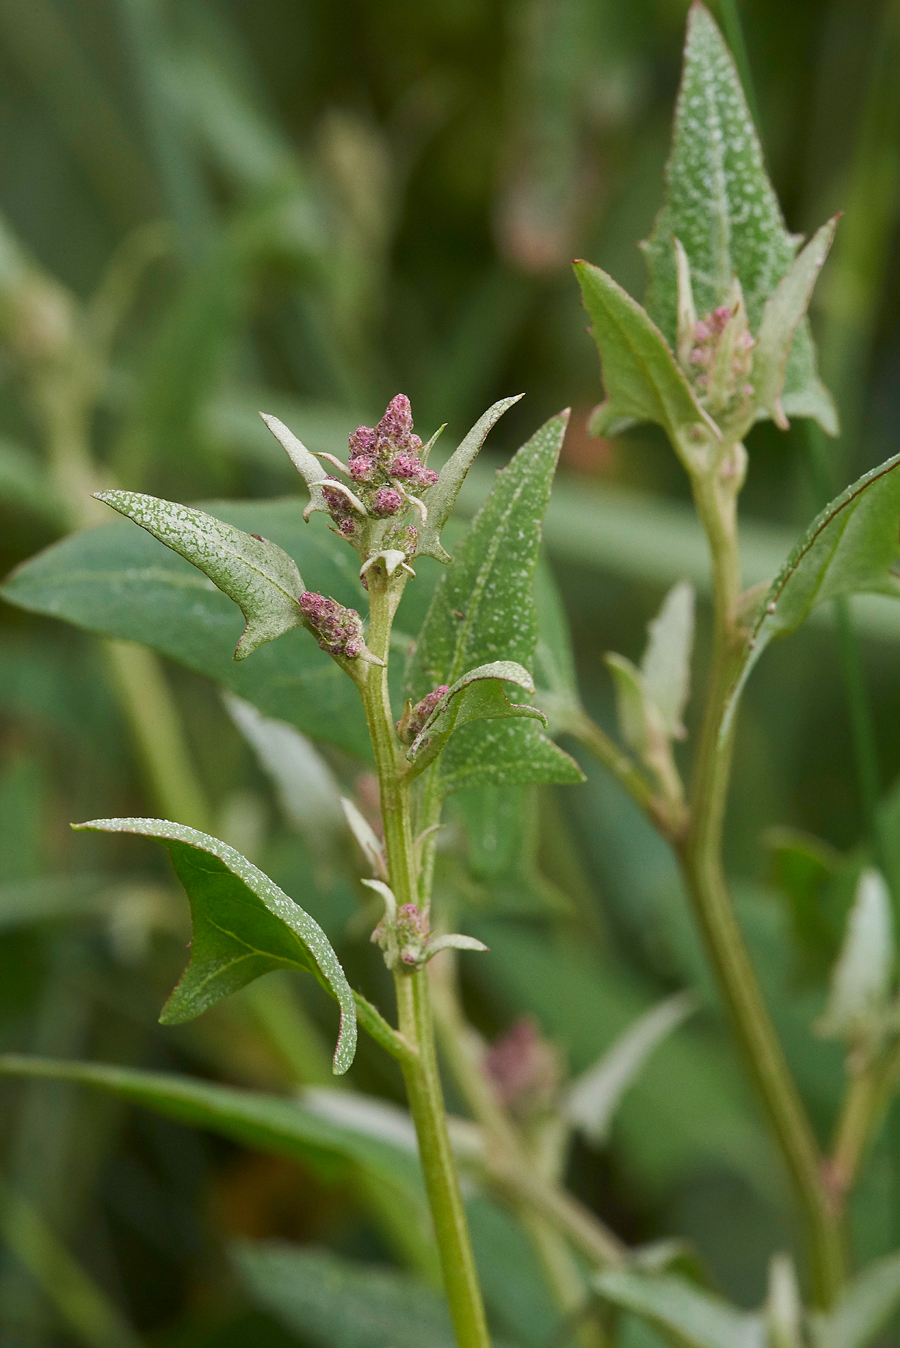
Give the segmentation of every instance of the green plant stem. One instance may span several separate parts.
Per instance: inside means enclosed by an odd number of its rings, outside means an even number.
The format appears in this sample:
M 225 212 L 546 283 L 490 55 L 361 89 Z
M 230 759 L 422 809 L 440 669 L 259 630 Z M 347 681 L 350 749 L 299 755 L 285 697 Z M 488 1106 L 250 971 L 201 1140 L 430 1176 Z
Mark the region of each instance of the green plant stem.
M 671 804 L 656 794 L 650 784 L 628 755 L 615 742 L 586 712 L 566 716 L 561 728 L 571 735 L 580 743 L 609 771 L 643 811 L 655 828 L 670 840 L 680 835 L 686 821 L 681 814 L 674 814 Z
M 854 1184 L 867 1150 L 887 1111 L 900 1074 L 900 1042 L 879 1059 L 851 1075 L 837 1122 L 830 1164 L 832 1182 L 837 1203 L 841 1202 Z
M 451 1147 L 437 1061 L 428 978 L 425 969 L 394 971 L 399 1030 L 404 1042 L 416 1051 L 401 1060 L 437 1242 L 446 1296 L 459 1348 L 491 1348 L 488 1328 L 455 1161 Z M 387 676 L 391 626 L 402 591 L 402 581 L 391 581 L 378 566 L 369 571 L 370 618 L 366 644 L 382 665 L 369 664 L 359 671 L 358 680 L 378 771 L 389 879 L 398 906 L 417 902 L 419 895 L 408 786 L 402 775 L 403 762 L 393 722 Z
M 741 476 L 725 479 L 717 472 L 697 476 L 694 482 L 695 501 L 709 541 L 714 585 L 714 629 L 712 662 L 704 723 L 693 777 L 690 828 L 677 848 L 693 907 L 727 1009 L 792 1180 L 805 1222 L 816 1301 L 824 1308 L 831 1304 L 843 1280 L 843 1256 L 838 1221 L 822 1178 L 816 1140 L 776 1034 L 751 963 L 724 876 L 721 853 L 723 824 L 731 766 L 732 738 L 719 740 L 725 699 L 745 636 L 736 618 L 741 587 L 736 525 L 736 498 Z

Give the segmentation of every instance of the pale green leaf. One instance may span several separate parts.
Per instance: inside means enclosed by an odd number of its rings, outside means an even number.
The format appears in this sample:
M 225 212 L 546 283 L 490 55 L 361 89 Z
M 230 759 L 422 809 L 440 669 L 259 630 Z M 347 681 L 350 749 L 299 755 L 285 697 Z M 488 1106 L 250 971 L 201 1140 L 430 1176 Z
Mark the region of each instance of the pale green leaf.
M 500 660 L 512 660 L 530 670 L 539 634 L 532 580 L 541 539 L 541 525 L 567 421 L 567 413 L 549 420 L 497 475 L 494 487 L 456 551 L 455 558 L 438 583 L 405 675 L 407 696 L 416 702 L 440 684 L 454 685 L 468 669 Z M 517 720 L 501 724 L 470 724 L 457 731 L 441 757 L 439 770 L 444 791 L 484 785 L 516 785 L 534 781 L 580 782 L 582 776 L 574 761 L 544 736 L 533 721 Z
M 828 1314 L 813 1316 L 813 1348 L 865 1348 L 876 1339 L 900 1307 L 900 1255 L 896 1252 L 869 1265 L 846 1289 L 834 1308 Z
M 807 310 L 815 283 L 832 243 L 837 221 L 836 216 L 822 226 L 800 253 L 765 304 L 756 345 L 753 352 L 752 376 L 757 404 L 784 430 L 789 424 L 780 400 L 785 384 L 788 362 L 797 329 Z
M 265 413 L 260 413 L 262 419 L 275 438 L 282 446 L 304 481 L 309 492 L 310 500 L 305 512 L 307 516 L 315 511 L 329 513 L 329 508 L 325 500 L 321 484 L 328 474 L 320 460 L 313 455 L 287 426 L 276 417 Z
M 200 510 L 137 493 L 114 490 L 97 493 L 98 498 L 139 525 L 206 574 L 215 585 L 238 604 L 247 622 L 233 658 L 242 660 L 261 645 L 304 623 L 298 600 L 305 588 L 294 560 L 274 543 L 250 535 Z
M 338 784 L 330 768 L 308 738 L 286 722 L 263 716 L 252 704 L 225 692 L 223 699 L 229 715 L 254 751 L 261 766 L 273 783 L 286 821 L 314 847 L 318 848 L 344 829 L 344 818 Z
M 593 1282 L 593 1287 L 600 1297 L 645 1319 L 682 1348 L 764 1348 L 764 1330 L 760 1315 L 741 1311 L 724 1301 L 679 1278 L 671 1276 L 645 1276 L 636 1272 L 614 1270 L 598 1275 Z
M 438 481 L 423 494 L 429 517 L 421 524 L 417 546 L 417 555 L 431 556 L 445 563 L 451 559 L 440 541 L 440 535 L 449 518 L 464 480 L 472 463 L 479 452 L 489 432 L 504 413 L 524 396 L 520 394 L 500 400 L 491 406 L 475 424 L 440 470 Z
M 69 621 L 92 632 L 142 644 L 222 684 L 269 716 L 289 722 L 312 737 L 335 744 L 360 758 L 369 758 L 371 748 L 358 694 L 351 681 L 305 632 L 293 631 L 259 649 L 252 660 L 236 662 L 231 658 L 242 627 L 240 612 L 202 573 L 145 531 L 123 520 L 76 534 L 44 550 L 17 568 L 3 584 L 3 598 L 28 610 Z M 212 502 L 207 512 L 247 532 L 264 533 L 297 560 L 316 588 L 347 606 L 364 609 L 365 594 L 358 580 L 358 558 L 319 518 L 304 525 L 301 501 L 290 499 L 273 502 Z
M 585 307 L 591 320 L 591 331 L 600 355 L 606 398 L 591 418 L 589 429 L 594 435 L 613 435 L 635 422 L 654 422 L 664 427 L 686 467 L 691 468 L 697 456 L 721 436 L 714 422 L 699 404 L 666 339 L 644 309 L 602 269 L 580 260 L 575 265 Z
M 534 673 L 538 702 L 548 715 L 552 734 L 554 725 L 565 727 L 566 721 L 578 717 L 582 710 L 568 621 L 560 593 L 548 564 L 540 558 L 534 576 L 534 594 L 538 620 L 538 638 L 534 660 Z
M 767 1339 L 766 1348 L 805 1348 L 805 1314 L 793 1262 L 789 1255 L 779 1254 L 772 1257 L 769 1267 L 768 1292 L 764 1310 Z
M 415 770 L 420 771 L 436 758 L 456 730 L 475 721 L 523 717 L 537 720 L 546 726 L 546 716 L 535 707 L 509 702 L 503 691 L 502 682 L 513 682 L 530 693 L 534 693 L 534 683 L 528 671 L 514 661 L 494 661 L 467 672 L 450 688 L 408 751 L 407 757 Z
M 646 307 L 674 349 L 677 333 L 678 291 L 673 236 L 682 243 L 689 263 L 696 309 L 700 317 L 727 301 L 735 274 L 740 282 L 752 333 L 759 333 L 763 307 L 791 266 L 800 239 L 787 231 L 779 205 L 765 169 L 762 152 L 733 59 L 710 13 L 696 1 L 689 11 L 682 80 L 676 110 L 672 149 L 666 171 L 667 199 L 644 246 L 649 273 Z M 782 403 L 785 413 L 816 417 L 829 434 L 836 434 L 837 420 L 832 400 L 817 377 L 814 350 L 807 318 L 800 318 L 787 366 Z
M 456 1343 L 445 1301 L 434 1290 L 398 1270 L 350 1261 L 328 1250 L 294 1246 L 281 1242 L 247 1242 L 234 1246 L 234 1259 L 254 1301 L 314 1348 L 453 1348 Z
M 900 581 L 893 570 L 900 557 L 900 479 L 900 456 L 895 456 L 857 480 L 819 514 L 784 564 L 767 595 L 749 639 L 728 700 L 721 734 L 727 733 L 743 684 L 770 640 L 794 632 L 817 606 L 842 595 L 870 593 L 900 597 Z
M 334 1061 L 335 1073 L 345 1072 L 353 1061 L 356 1044 L 356 1010 L 352 991 L 330 943 L 318 923 L 258 869 L 227 844 L 191 828 L 162 820 L 126 818 L 90 821 L 76 827 L 92 831 L 129 833 L 154 838 L 166 846 L 191 904 L 194 931 L 189 966 L 163 1010 L 160 1021 L 171 1024 L 191 1019 L 271 969 L 286 968 L 312 972 L 330 991 L 340 1006 L 340 1029 Z
M 648 626 L 649 641 L 641 663 L 641 670 L 647 695 L 660 713 L 668 737 L 684 737 L 682 721 L 690 690 L 690 667 L 694 630 L 694 590 L 688 582 L 679 582 L 669 591 L 657 616 Z
M 830 993 L 824 1013 L 817 1026 L 819 1032 L 829 1037 L 853 1039 L 868 1032 L 876 1032 L 886 1009 L 891 986 L 895 952 L 891 897 L 883 876 L 873 868 L 867 868 L 860 876 L 849 915 L 843 944 L 832 974 Z
M 618 1038 L 597 1063 L 574 1080 L 567 1090 L 563 1111 L 569 1123 L 580 1130 L 589 1141 L 599 1145 L 608 1140 L 613 1117 L 623 1096 L 639 1075 L 652 1053 L 697 1007 L 692 995 L 682 993 L 670 998 L 647 1011 Z

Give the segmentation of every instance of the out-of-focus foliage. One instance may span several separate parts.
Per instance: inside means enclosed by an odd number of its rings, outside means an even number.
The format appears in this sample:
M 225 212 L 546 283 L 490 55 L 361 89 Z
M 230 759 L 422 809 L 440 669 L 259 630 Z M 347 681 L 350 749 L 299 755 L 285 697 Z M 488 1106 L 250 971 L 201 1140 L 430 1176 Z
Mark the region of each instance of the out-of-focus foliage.
M 33 1348 L 143 1341 L 167 1348 L 331 1342 L 322 1284 L 339 1288 L 354 1260 L 402 1267 L 366 1275 L 386 1306 L 403 1297 L 437 1344 L 446 1330 L 427 1288 L 437 1274 L 393 1066 L 364 1036 L 347 1091 L 330 1090 L 335 1006 L 312 980 L 274 972 L 185 1026 L 159 1028 L 157 1012 L 185 963 L 188 909 L 157 849 L 69 832 L 71 819 L 169 814 L 226 840 L 299 898 L 373 1003 L 391 1005 L 353 839 L 336 818 L 303 827 L 301 800 L 315 820 L 330 781 L 372 816 L 366 740 L 351 683 L 293 632 L 234 665 L 238 612 L 187 565 L 129 524 L 58 540 L 108 515 L 88 494 L 102 487 L 215 504 L 216 516 L 287 548 L 312 586 L 351 606 L 361 593 L 352 560 L 317 520 L 304 527 L 294 470 L 256 414 L 277 414 L 316 452 L 345 453 L 347 434 L 402 389 L 422 430 L 455 445 L 488 402 L 526 391 L 490 434 L 496 465 L 561 406 L 573 406 L 544 548 L 570 621 L 582 700 L 604 726 L 615 726 L 614 688 L 601 656 L 618 650 L 636 666 L 667 589 L 684 578 L 698 586 L 697 651 L 709 644 L 704 555 L 675 462 L 654 428 L 590 441 L 585 424 L 600 391 L 569 259 L 589 256 L 639 299 L 646 275 L 634 241 L 648 236 L 659 207 L 687 4 L 680 0 L 444 0 L 430 5 L 208 0 L 0 0 L 0 211 L 0 557 L 4 571 L 49 546 L 0 611 L 0 1047 L 6 1052 L 152 1068 L 161 1097 L 180 1073 L 209 1079 L 209 1091 L 163 1109 L 120 1083 L 4 1079 L 0 1096 L 0 1323 L 5 1340 Z M 785 1187 L 738 1065 L 691 928 L 674 862 L 641 815 L 594 764 L 583 786 L 464 790 L 455 796 L 438 881 L 491 953 L 464 966 L 468 1012 L 490 1040 L 531 1016 L 568 1075 L 587 1073 L 671 992 L 693 986 L 699 1009 L 649 1053 L 596 1144 L 577 1136 L 566 1160 L 569 1186 L 632 1245 L 679 1237 L 692 1243 L 711 1289 L 754 1311 L 765 1300 L 769 1257 L 793 1243 Z M 745 693 L 726 846 L 745 930 L 794 1070 L 823 1141 L 831 1130 L 842 1084 L 843 1046 L 813 1035 L 864 867 L 876 860 L 897 900 L 898 628 L 886 598 L 859 609 L 883 790 L 880 856 L 867 843 L 833 633 L 825 622 L 771 648 Z M 812 311 L 822 377 L 839 403 L 843 435 L 827 452 L 831 496 L 894 452 L 898 395 L 896 223 L 900 202 L 900 9 L 895 0 L 731 0 L 715 12 L 729 38 L 739 10 L 766 158 L 792 233 L 845 210 Z M 748 436 L 746 583 L 768 580 L 823 500 L 801 425 L 786 434 L 764 422 Z M 469 1213 L 497 1343 L 548 1344 L 557 1321 L 518 1226 L 482 1196 Z M 900 1107 L 891 1105 L 854 1202 L 856 1257 L 865 1263 L 900 1247 Z M 573 692 L 552 586 L 539 569 L 536 687 L 551 724 Z M 222 702 L 218 683 L 317 740 L 321 758 L 282 754 L 283 775 Z M 420 629 L 441 568 L 424 558 L 397 614 L 402 641 Z M 217 1136 L 216 1091 L 262 1089 L 245 1130 Z M 334 713 L 326 726 L 303 711 L 304 680 L 333 680 Z M 67 583 L 63 624 L 39 600 L 41 568 Z M 134 600 L 138 577 L 159 611 L 189 619 L 151 630 Z M 142 733 L 168 747 L 177 769 L 162 787 Z M 490 485 L 476 467 L 459 498 L 465 514 Z M 651 1348 L 650 1332 L 622 1313 L 622 1343 Z M 163 660 L 101 640 L 110 631 L 147 643 Z M 150 714 L 142 732 L 128 697 L 137 679 Z M 602 1294 L 633 1310 L 639 1292 L 609 1283 Z M 112 614 L 107 561 L 125 556 Z M 305 1088 L 302 1109 L 277 1100 Z

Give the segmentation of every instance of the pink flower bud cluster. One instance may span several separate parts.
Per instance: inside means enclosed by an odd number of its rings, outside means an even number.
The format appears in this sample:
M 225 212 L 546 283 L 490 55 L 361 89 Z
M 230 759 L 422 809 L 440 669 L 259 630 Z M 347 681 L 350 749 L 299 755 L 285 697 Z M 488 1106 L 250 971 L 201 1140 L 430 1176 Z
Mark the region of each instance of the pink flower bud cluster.
M 421 912 L 416 904 L 410 903 L 399 906 L 392 922 L 385 918 L 375 927 L 371 937 L 372 942 L 387 950 L 392 945 L 397 953 L 391 958 L 399 958 L 400 962 L 408 966 L 416 966 L 422 963 L 431 932 L 427 913 Z
M 357 611 L 344 607 L 331 598 L 306 590 L 300 597 L 299 603 L 308 625 L 316 637 L 320 648 L 332 655 L 342 655 L 350 659 L 358 658 L 364 648 L 364 634 L 362 621 Z
M 704 390 L 709 386 L 709 372 L 715 361 L 724 331 L 736 314 L 728 305 L 720 305 L 704 318 L 696 323 L 694 329 L 694 339 L 696 344 L 690 352 L 689 362 L 698 372 L 694 381 L 699 389 Z M 752 367 L 752 351 L 756 341 L 746 327 L 736 338 L 731 362 L 730 383 L 745 397 L 753 394 L 753 387 L 746 382 Z
M 559 1090 L 561 1075 L 559 1057 L 553 1046 L 542 1037 L 535 1023 L 526 1016 L 517 1020 L 489 1049 L 483 1061 L 484 1068 L 498 1102 L 523 1120 L 551 1107 Z
M 414 706 L 407 711 L 397 724 L 398 735 L 402 742 L 408 745 L 412 743 L 422 731 L 435 709 L 449 690 L 447 685 L 440 685 Z
M 434 485 L 439 475 L 424 465 L 419 457 L 423 442 L 413 431 L 413 420 L 408 397 L 399 393 L 389 404 L 382 418 L 375 428 L 361 426 L 350 435 L 348 470 L 356 492 L 370 514 L 377 518 L 387 518 L 403 512 L 407 505 L 406 495 L 397 485 L 414 493 Z M 356 515 L 350 503 L 340 493 L 325 487 L 324 492 L 332 517 L 345 537 L 352 537 L 356 528 Z

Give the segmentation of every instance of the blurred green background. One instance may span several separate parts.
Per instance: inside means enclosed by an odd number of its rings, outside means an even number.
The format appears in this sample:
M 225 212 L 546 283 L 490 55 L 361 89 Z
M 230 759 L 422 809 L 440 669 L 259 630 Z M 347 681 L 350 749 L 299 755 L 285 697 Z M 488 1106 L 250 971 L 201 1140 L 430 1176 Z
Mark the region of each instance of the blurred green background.
M 282 416 L 312 448 L 344 453 L 347 433 L 405 391 L 424 438 L 442 422 L 458 437 L 495 398 L 525 391 L 489 442 L 497 463 L 560 406 L 574 407 L 546 549 L 566 602 L 585 701 L 605 725 L 612 713 L 604 650 L 636 656 L 666 586 L 686 575 L 702 583 L 704 557 L 679 466 L 662 438 L 644 428 L 613 443 L 588 440 L 584 418 L 600 397 L 598 367 L 568 263 L 587 256 L 640 296 L 645 280 L 637 246 L 659 208 L 686 10 L 685 0 L 377 0 L 376 4 L 312 0 L 0 0 L 0 572 L 89 521 L 86 486 L 100 479 L 180 500 L 274 497 L 296 491 L 293 471 L 255 416 L 259 407 Z M 312 1036 L 303 1053 L 272 1028 L 273 1002 L 245 995 L 177 1031 L 156 1026 L 157 1010 L 184 963 L 187 905 L 151 849 L 70 835 L 71 819 L 165 813 L 96 640 L 4 604 L 0 625 L 0 1048 L 140 1064 L 283 1091 L 320 1077 L 333 1017 L 313 986 L 277 985 Z M 299 1342 L 254 1302 L 226 1256 L 232 1238 L 282 1236 L 381 1261 L 394 1257 L 352 1187 L 62 1085 L 4 1083 L 0 1089 L 0 1175 L 30 1202 L 126 1321 L 158 1348 Z M 744 0 L 739 7 L 761 136 L 790 228 L 806 233 L 836 209 L 846 212 L 812 312 L 824 375 L 841 405 L 844 434 L 826 450 L 834 490 L 893 453 L 900 389 L 896 224 L 900 201 L 900 7 L 895 0 Z M 510 855 L 498 857 L 470 830 L 465 919 L 493 948 L 465 977 L 470 1015 L 489 1037 L 531 1013 L 574 1071 L 585 1067 L 641 1009 L 685 984 L 709 989 L 670 856 L 613 784 L 587 762 L 587 786 L 543 791 Z M 709 1007 L 667 1042 L 623 1105 L 608 1148 L 574 1147 L 569 1183 L 630 1242 L 678 1234 L 695 1242 L 715 1287 L 749 1306 L 761 1298 L 768 1255 L 793 1241 L 783 1180 L 710 994 Z M 755 677 L 742 716 L 727 846 L 745 923 L 789 1053 L 818 1127 L 827 1137 L 841 1086 L 840 1052 L 810 1035 L 824 982 L 791 955 L 787 911 L 772 883 L 766 831 L 778 824 L 807 830 L 845 853 L 864 846 L 867 825 L 833 631 L 824 623 L 772 651 Z M 354 977 L 390 1004 L 367 942 L 350 844 L 288 815 L 210 682 L 164 664 L 213 831 L 242 847 L 320 919 Z M 744 503 L 749 581 L 766 577 L 822 501 L 802 424 L 782 435 L 769 422 L 753 430 Z M 900 620 L 879 601 L 858 608 L 865 675 L 874 710 L 883 819 L 898 821 Z M 26 1271 L 9 1220 L 0 1259 L 2 1343 L 32 1347 L 85 1342 L 52 1302 L 53 1265 L 38 1253 Z M 857 1199 L 858 1252 L 865 1259 L 900 1245 L 900 1110 L 892 1109 Z M 399 1078 L 367 1044 L 352 1075 L 357 1088 L 400 1100 Z M 332 754 L 331 773 L 366 798 L 362 764 Z M 733 39 L 736 10 L 714 11 Z

